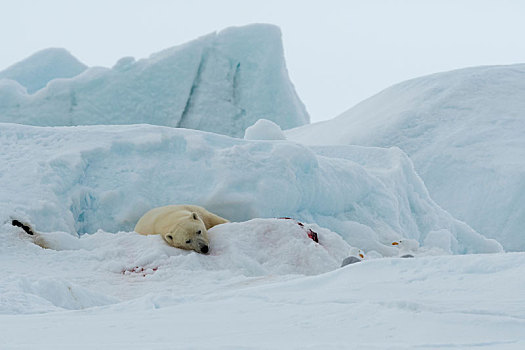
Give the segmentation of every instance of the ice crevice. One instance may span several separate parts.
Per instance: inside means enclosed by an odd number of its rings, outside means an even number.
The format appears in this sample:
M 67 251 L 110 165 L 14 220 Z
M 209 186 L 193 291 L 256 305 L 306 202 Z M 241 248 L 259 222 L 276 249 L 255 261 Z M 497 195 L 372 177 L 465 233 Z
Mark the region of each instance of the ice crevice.
M 202 52 L 193 80 L 186 103 L 180 117 L 177 127 L 182 128 L 187 127 L 187 120 L 188 114 L 192 106 L 192 101 L 195 95 L 197 88 L 201 81 L 201 77 L 204 65 L 205 65 L 208 55 L 208 49 L 204 48 Z

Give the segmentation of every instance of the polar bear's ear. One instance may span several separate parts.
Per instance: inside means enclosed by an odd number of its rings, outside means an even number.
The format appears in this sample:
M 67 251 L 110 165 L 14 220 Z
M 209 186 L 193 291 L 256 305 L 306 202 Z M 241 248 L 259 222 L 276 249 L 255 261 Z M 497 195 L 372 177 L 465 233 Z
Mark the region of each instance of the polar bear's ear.
M 198 220 L 198 216 L 197 213 L 193 212 L 192 211 L 192 216 L 194 220 Z
M 172 241 L 173 243 L 173 236 L 170 234 L 166 234 L 165 237 L 166 240 L 171 243 Z

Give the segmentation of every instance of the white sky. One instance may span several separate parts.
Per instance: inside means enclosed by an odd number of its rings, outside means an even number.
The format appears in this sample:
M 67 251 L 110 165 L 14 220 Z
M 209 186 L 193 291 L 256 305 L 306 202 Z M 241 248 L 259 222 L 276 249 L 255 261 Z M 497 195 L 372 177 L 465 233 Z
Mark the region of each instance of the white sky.
M 207 33 L 227 27 L 259 22 L 276 24 L 281 27 L 288 70 L 299 94 L 314 121 L 332 118 L 364 99 L 397 82 L 435 72 L 475 65 L 525 63 L 525 1 L 483 0 L 398 1 L 276 0 L 251 1 L 230 0 L 174 1 L 152 0 L 31 1 L 25 0 L 0 0 L 0 70 L 43 48 L 62 46 L 87 65 L 111 66 L 122 56 L 147 57 L 152 53 L 196 38 Z

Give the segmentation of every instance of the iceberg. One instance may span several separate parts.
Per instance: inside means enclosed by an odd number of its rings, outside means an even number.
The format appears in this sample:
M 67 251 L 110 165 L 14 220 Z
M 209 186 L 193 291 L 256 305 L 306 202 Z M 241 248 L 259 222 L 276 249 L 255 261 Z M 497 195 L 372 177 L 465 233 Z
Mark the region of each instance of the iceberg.
M 0 96 L 0 121 L 39 126 L 61 126 L 119 124 L 149 124 L 203 130 L 242 138 L 246 128 L 262 118 L 275 122 L 284 130 L 309 123 L 309 116 L 289 79 L 285 63 L 280 29 L 274 25 L 256 24 L 243 27 L 234 27 L 204 36 L 191 42 L 165 50 L 138 61 L 130 57 L 121 58 L 113 68 L 92 67 L 71 78 L 53 79 L 43 88 L 32 94 L 25 93 L 12 84 L 1 83 Z

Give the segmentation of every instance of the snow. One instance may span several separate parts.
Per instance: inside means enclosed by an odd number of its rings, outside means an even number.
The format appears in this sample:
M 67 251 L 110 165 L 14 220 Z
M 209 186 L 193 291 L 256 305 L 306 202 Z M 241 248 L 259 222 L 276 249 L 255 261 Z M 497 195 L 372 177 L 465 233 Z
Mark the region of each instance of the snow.
M 260 119 L 253 125 L 247 128 L 245 131 L 244 140 L 285 140 L 286 138 L 280 127 L 276 124 L 271 121 L 264 119 Z
M 96 67 L 88 69 L 81 74 L 68 79 L 57 79 L 49 81 L 46 86 L 31 96 L 2 82 L 2 95 L 10 95 L 9 100 L 0 96 L 0 121 L 43 126 L 56 126 L 147 123 L 151 124 L 211 131 L 232 136 L 242 137 L 246 128 L 262 118 L 270 120 L 287 129 L 309 123 L 309 117 L 292 84 L 289 79 L 286 67 L 279 28 L 272 25 L 257 24 L 241 27 L 235 27 L 205 36 L 188 43 L 168 49 L 137 61 L 129 56 L 119 60 L 112 69 Z M 29 72 L 27 65 L 22 63 L 25 72 Z M 52 65 L 61 62 L 50 60 Z
M 357 105 L 333 120 L 306 126 L 286 132 L 287 138 L 309 144 L 322 145 L 345 144 L 385 147 L 397 146 L 407 153 L 413 161 L 417 172 L 423 179 L 433 199 L 454 216 L 464 221 L 481 233 L 502 243 L 507 251 L 524 251 L 525 206 L 523 205 L 525 196 L 525 103 L 525 65 L 477 67 L 436 74 L 404 82 L 389 88 Z
M 24 92 L 18 92 L 21 96 L 26 91 L 31 94 L 45 87 L 48 82 L 54 79 L 61 78 L 73 78 L 88 68 L 64 49 L 58 48 L 51 48 L 40 51 L 0 72 L 0 80 L 5 79 L 15 80 L 25 88 Z
M 145 236 L 130 232 L 109 233 L 101 231 L 78 238 L 64 232 L 41 233 L 40 241 L 44 240 L 48 249 L 44 250 L 30 242 L 29 236 L 25 237 L 16 229 L 5 225 L 2 231 L 9 233 L 3 235 L 2 249 L 5 253 L 2 263 L 11 265 L 10 258 L 18 261 L 28 255 L 35 255 L 33 261 L 41 259 L 43 264 L 39 267 L 32 264 L 13 268 L 17 270 L 22 269 L 19 276 L 3 278 L 0 314 L 23 314 L 49 312 L 65 309 L 81 309 L 117 303 L 153 292 L 153 286 L 166 283 L 173 286 L 175 293 L 185 293 L 189 285 L 195 282 L 195 275 L 207 279 L 202 286 L 196 285 L 191 287 L 193 292 L 207 292 L 217 284 L 237 282 L 240 277 L 251 278 L 262 278 L 266 276 L 313 275 L 337 269 L 350 248 L 337 234 L 325 229 L 318 229 L 322 245 L 316 243 L 307 236 L 305 229 L 292 220 L 276 219 L 255 219 L 246 222 L 226 224 L 212 228 L 209 232 L 213 244 L 210 255 L 195 254 L 168 246 L 160 236 Z M 154 285 L 142 285 L 127 291 L 121 291 L 122 278 L 133 279 L 152 278 Z M 99 285 L 98 279 L 109 281 L 116 279 L 117 285 Z M 62 273 L 56 277 L 49 270 L 55 268 Z

